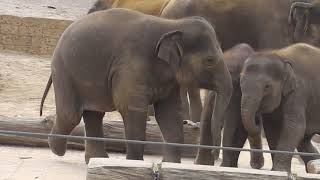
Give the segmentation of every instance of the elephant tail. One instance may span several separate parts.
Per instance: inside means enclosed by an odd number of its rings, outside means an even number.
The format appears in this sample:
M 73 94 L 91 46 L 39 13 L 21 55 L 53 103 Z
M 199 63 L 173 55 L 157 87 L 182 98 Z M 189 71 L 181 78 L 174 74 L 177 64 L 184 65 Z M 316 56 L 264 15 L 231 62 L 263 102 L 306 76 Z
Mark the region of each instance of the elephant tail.
M 40 116 L 42 116 L 44 102 L 46 98 L 52 84 L 52 74 L 51 74 L 48 81 L 44 92 L 41 100 L 40 109 Z

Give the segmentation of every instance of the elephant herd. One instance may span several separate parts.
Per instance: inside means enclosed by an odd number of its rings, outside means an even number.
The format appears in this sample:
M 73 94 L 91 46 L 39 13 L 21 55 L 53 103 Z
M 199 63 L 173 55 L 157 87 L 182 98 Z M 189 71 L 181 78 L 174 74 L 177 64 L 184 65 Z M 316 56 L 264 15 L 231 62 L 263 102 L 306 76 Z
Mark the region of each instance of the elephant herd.
M 83 117 L 86 135 L 92 137 L 103 137 L 102 120 L 106 112 L 118 110 L 123 117 L 126 138 L 133 140 L 145 140 L 146 122 L 148 115 L 148 106 L 153 105 L 155 116 L 165 142 L 176 143 L 183 143 L 183 119 L 190 119 L 195 122 L 200 121 L 200 145 L 221 145 L 222 128 L 223 134 L 222 146 L 242 148 L 248 137 L 251 148 L 262 149 L 261 131 L 264 130 L 270 149 L 277 150 L 319 153 L 311 142 L 312 135 L 320 133 L 320 122 L 317 118 L 320 114 L 320 79 L 318 75 L 320 68 L 320 50 L 316 46 L 320 46 L 320 0 L 98 0 L 89 11 L 88 15 L 72 23 L 62 35 L 55 49 L 51 67 L 52 71 L 41 104 L 41 114 L 43 104 L 51 85 L 54 85 L 57 119 L 50 133 L 57 134 L 70 134 Z M 103 142 L 85 141 L 85 158 L 87 163 L 91 157 L 108 157 L 105 151 Z M 273 170 L 282 171 L 291 171 L 292 155 L 280 154 L 272 154 Z M 213 151 L 206 149 L 199 149 L 195 160 L 196 164 L 213 165 L 219 151 Z M 162 161 L 181 163 L 181 155 L 179 147 L 165 146 Z M 127 144 L 127 159 L 143 160 L 144 146 L 139 144 Z M 66 139 L 49 137 L 49 146 L 55 154 L 62 156 L 66 150 Z M 223 150 L 222 166 L 237 167 L 239 152 Z M 258 169 L 264 165 L 263 153 L 251 153 L 251 166 Z M 200 98 L 200 89 L 207 89 L 203 107 Z M 305 163 L 320 156 L 300 156 Z

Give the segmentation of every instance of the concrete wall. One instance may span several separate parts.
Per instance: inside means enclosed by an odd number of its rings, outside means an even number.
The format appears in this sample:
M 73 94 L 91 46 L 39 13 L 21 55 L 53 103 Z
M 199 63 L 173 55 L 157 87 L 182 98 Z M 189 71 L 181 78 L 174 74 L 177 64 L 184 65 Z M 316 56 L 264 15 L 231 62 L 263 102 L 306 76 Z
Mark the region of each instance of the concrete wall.
M 11 50 L 41 55 L 52 55 L 53 52 L 59 38 L 63 32 L 73 21 L 68 20 L 50 19 L 44 18 L 24 17 L 20 17 L 8 15 L 0 15 L 0 50 Z

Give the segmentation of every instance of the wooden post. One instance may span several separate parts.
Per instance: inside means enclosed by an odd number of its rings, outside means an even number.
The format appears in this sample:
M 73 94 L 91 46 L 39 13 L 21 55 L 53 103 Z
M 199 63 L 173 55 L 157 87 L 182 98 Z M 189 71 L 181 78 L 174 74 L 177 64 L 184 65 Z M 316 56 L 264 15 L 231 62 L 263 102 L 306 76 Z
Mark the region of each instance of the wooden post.
M 50 133 L 55 117 L 53 116 L 48 117 L 44 118 L 15 118 L 3 116 L 0 116 L 0 130 L 17 131 L 22 131 L 38 133 Z M 47 138 L 34 138 L 18 136 L 6 135 L 0 135 L 0 144 L 21 145 L 25 146 L 48 147 Z M 122 121 L 105 121 L 103 125 L 104 133 L 104 137 L 109 138 L 113 138 L 124 139 L 124 126 Z M 199 129 L 193 124 L 184 124 L 184 135 L 185 143 L 190 144 L 198 144 Z M 162 137 L 161 132 L 157 124 L 153 121 L 148 121 L 147 124 L 146 139 L 149 141 L 154 141 L 161 142 L 163 141 Z M 126 152 L 126 147 L 124 143 L 106 143 L 106 148 L 108 151 L 119 152 Z M 82 140 L 68 139 L 68 148 L 79 149 L 84 150 L 84 141 Z M 161 154 L 163 149 L 158 146 L 146 145 L 145 148 L 145 154 Z M 80 124 L 72 131 L 71 135 L 78 136 L 84 136 L 84 125 Z M 186 157 L 194 157 L 196 153 L 196 149 L 184 148 L 182 151 L 182 155 Z
M 154 179 L 153 170 L 153 163 L 148 162 L 144 161 L 134 160 L 126 160 L 107 158 L 91 158 L 88 167 L 86 180 L 142 180 L 150 180 Z

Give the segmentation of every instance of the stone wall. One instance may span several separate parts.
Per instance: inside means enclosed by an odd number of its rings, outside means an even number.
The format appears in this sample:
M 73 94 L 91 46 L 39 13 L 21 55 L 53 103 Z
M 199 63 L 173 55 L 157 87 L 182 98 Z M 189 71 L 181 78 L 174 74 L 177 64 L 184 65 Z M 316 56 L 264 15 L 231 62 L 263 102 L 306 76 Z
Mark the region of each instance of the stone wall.
M 20 17 L 8 15 L 0 15 L 0 49 L 5 50 L 11 50 L 41 55 L 52 55 L 53 52 L 59 38 L 63 32 L 73 21 L 68 20 L 50 19 L 45 18 L 25 17 Z

